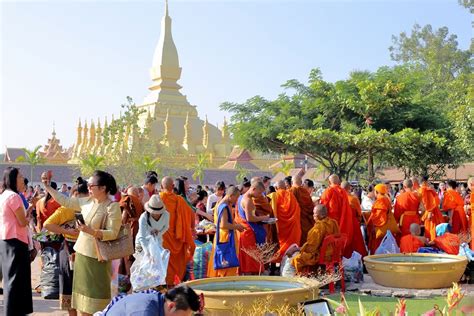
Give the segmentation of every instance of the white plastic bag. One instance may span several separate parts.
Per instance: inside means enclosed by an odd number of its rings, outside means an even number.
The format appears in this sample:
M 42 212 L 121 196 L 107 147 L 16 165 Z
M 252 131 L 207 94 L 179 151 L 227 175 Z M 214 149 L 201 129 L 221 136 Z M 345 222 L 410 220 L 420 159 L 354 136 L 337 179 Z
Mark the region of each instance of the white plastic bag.
M 394 237 L 390 230 L 388 230 L 381 243 L 379 247 L 376 249 L 375 254 L 391 254 L 400 253 L 400 250 Z
M 344 269 L 344 277 L 346 282 L 350 282 L 357 283 L 363 282 L 363 271 L 362 256 L 356 251 L 354 251 L 349 259 L 343 257 L 342 262 Z
M 169 250 L 163 248 L 158 238 L 151 236 L 147 236 L 148 242 L 147 249 L 143 249 L 143 251 L 135 255 L 136 259 L 131 268 L 131 276 L 130 280 L 132 285 L 133 291 L 139 291 L 148 289 L 165 284 L 168 263 L 170 254 Z

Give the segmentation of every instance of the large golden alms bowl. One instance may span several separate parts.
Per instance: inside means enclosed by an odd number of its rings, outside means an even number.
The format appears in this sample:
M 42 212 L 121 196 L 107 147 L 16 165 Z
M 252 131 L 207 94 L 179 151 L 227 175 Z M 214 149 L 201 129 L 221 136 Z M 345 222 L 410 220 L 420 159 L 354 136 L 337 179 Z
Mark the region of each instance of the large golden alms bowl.
M 298 279 L 287 278 L 276 276 L 235 276 L 231 277 L 209 278 L 190 281 L 185 283 L 199 293 L 204 295 L 206 315 L 231 315 L 233 309 L 239 301 L 246 308 L 250 308 L 256 300 L 263 299 L 270 295 L 272 296 L 272 304 L 276 306 L 282 305 L 286 303 L 292 306 L 297 306 L 298 303 L 318 297 L 319 289 L 316 282 L 307 283 Z
M 467 258 L 459 256 L 442 254 L 406 253 L 408 254 L 393 254 L 373 255 L 363 258 L 368 271 L 375 283 L 389 287 L 419 289 L 430 289 L 451 287 L 453 282 L 459 281 L 467 265 Z

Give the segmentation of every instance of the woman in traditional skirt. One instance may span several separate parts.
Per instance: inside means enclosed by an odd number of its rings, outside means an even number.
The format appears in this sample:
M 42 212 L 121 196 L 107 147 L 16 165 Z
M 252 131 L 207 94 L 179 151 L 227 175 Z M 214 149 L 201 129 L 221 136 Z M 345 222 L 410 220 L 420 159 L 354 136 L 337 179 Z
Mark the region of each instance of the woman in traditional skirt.
M 90 315 L 105 308 L 111 299 L 111 280 L 112 270 L 110 261 L 101 262 L 97 260 L 96 238 L 104 241 L 113 240 L 117 238 L 121 225 L 121 213 L 119 204 L 111 201 L 108 195 L 114 195 L 117 191 L 115 179 L 109 173 L 102 171 L 95 171 L 88 184 L 90 196 L 81 198 L 74 197 L 69 198 L 50 187 L 47 173 L 43 173 L 42 178 L 46 190 L 62 205 L 77 211 L 81 211 L 82 217 L 77 222 L 77 227 L 80 232 L 74 248 L 75 252 L 73 287 L 72 292 L 72 308 L 76 309 L 81 315 Z M 107 218 L 105 227 L 101 227 L 105 216 Z
M 31 281 L 31 272 L 29 251 L 28 244 L 28 229 L 29 217 L 32 206 L 31 204 L 26 212 L 21 198 L 18 193 L 23 191 L 24 183 L 24 178 L 17 168 L 9 167 L 4 170 L 2 193 L 0 196 L 0 260 L 3 272 L 4 298 L 4 312 L 6 316 L 21 316 L 29 314 L 33 312 Z
M 74 316 L 77 314 L 75 309 L 73 309 L 71 304 L 72 298 L 73 270 L 73 265 L 71 264 L 74 260 L 75 252 L 73 248 L 77 239 L 79 232 L 75 227 L 75 210 L 61 206 L 44 223 L 44 228 L 49 231 L 56 234 L 62 234 L 64 237 L 64 242 L 62 243 L 59 255 L 59 272 L 60 310 L 67 310 L 70 316 Z M 87 182 L 80 177 L 77 180 L 77 184 L 72 189 L 72 196 L 79 198 L 89 197 L 89 192 Z

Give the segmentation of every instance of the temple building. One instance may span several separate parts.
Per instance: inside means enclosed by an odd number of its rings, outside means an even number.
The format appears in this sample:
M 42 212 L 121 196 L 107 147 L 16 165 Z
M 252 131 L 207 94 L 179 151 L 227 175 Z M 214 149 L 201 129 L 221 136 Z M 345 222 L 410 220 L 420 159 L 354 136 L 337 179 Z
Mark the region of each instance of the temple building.
M 145 137 L 155 140 L 156 154 L 162 156 L 172 156 L 171 164 L 182 166 L 194 162 L 198 154 L 208 154 L 210 167 L 218 168 L 226 164 L 233 147 L 226 118 L 220 128 L 210 123 L 207 118 L 201 119 L 198 115 L 197 106 L 189 103 L 186 96 L 180 92 L 181 86 L 177 83 L 181 76 L 182 67 L 180 67 L 178 54 L 171 32 L 172 23 L 168 8 L 168 3 L 166 0 L 164 15 L 161 21 L 161 34 L 155 50 L 150 71 L 151 84 L 148 88 L 149 92 L 142 104 L 137 106 L 142 112 L 138 123 L 142 133 L 147 130 Z M 129 126 L 121 134 L 105 135 L 104 131 L 108 126 L 106 120 L 101 128 L 100 120 L 82 123 L 80 119 L 77 128 L 76 140 L 71 153 L 70 163 L 77 163 L 81 157 L 87 154 L 107 155 L 114 151 L 122 152 L 131 150 L 139 132 L 131 130 Z M 256 154 L 259 166 L 268 166 L 276 161 L 272 159 L 268 161 Z M 112 117 L 111 124 L 116 120 Z

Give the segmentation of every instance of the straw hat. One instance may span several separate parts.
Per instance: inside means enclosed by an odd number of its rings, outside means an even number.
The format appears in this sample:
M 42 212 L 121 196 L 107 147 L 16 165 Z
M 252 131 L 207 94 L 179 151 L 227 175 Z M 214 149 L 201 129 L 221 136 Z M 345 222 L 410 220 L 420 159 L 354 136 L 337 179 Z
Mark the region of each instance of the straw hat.
M 144 208 L 145 210 L 151 214 L 157 214 L 155 215 L 162 214 L 165 210 L 166 212 L 166 209 L 158 194 L 153 194 L 149 201 L 145 203 Z

